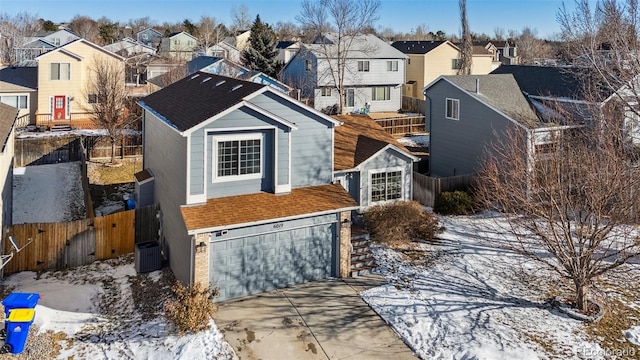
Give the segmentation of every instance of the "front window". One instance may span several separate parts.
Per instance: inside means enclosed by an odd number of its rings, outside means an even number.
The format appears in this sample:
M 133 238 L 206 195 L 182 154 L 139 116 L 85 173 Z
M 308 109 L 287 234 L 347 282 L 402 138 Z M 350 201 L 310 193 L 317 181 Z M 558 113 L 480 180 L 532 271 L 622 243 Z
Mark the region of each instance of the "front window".
M 398 61 L 387 61 L 387 71 L 398 71 Z
M 88 98 L 87 100 L 88 104 L 96 104 L 98 103 L 97 94 L 88 94 Z
M 50 80 L 70 80 L 70 64 L 68 63 L 51 63 L 51 75 Z
M 459 120 L 459 100 L 457 99 L 451 99 L 447 98 L 446 101 L 446 118 L 449 119 L 455 120 Z
M 369 72 L 369 68 L 370 62 L 368 61 L 358 61 L 358 71 L 361 72 Z
M 375 101 L 379 101 L 390 100 L 390 87 L 375 87 L 373 88 L 372 89 L 372 100 Z
M 400 199 L 402 198 L 402 171 L 391 171 L 389 172 L 371 173 L 371 203 Z
M 262 137 L 258 134 L 234 137 L 223 137 L 219 140 L 214 139 L 214 147 L 216 162 L 216 169 L 213 176 L 219 180 L 229 180 L 247 178 L 259 178 L 261 174 L 261 147 Z
M 1 96 L 0 98 L 0 102 L 14 107 L 18 109 L 27 109 L 27 96 L 25 95 L 17 95 L 15 96 Z
M 332 89 L 327 87 L 325 87 L 321 89 L 321 96 L 326 97 L 331 96 L 332 92 Z

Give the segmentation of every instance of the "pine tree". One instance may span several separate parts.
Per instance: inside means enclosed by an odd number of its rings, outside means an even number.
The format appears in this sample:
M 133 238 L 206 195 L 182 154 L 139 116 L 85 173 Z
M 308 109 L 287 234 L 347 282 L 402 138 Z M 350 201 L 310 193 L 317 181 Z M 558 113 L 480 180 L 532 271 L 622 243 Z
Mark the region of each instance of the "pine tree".
M 276 76 L 277 68 L 277 62 L 276 58 L 278 53 L 275 48 L 277 40 L 275 32 L 268 23 L 263 23 L 258 15 L 251 28 L 251 32 L 248 45 L 242 53 L 242 58 L 244 65 L 250 69 L 260 71 L 270 76 Z

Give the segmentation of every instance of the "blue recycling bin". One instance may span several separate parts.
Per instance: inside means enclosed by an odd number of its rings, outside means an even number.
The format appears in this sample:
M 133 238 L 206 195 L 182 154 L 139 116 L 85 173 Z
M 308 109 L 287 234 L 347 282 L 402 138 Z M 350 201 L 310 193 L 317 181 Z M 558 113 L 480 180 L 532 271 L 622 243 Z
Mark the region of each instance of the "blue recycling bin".
M 5 322 L 5 326 L 7 331 L 7 336 L 4 347 L 8 347 L 8 351 L 14 354 L 19 354 L 24 350 L 29 331 L 30 326 L 33 322 L 35 317 L 35 309 L 11 309 L 9 316 Z
M 40 295 L 37 293 L 27 293 L 13 292 L 7 296 L 3 301 L 2 299 L 2 305 L 4 306 L 5 318 L 9 318 L 10 310 L 15 309 L 21 308 L 26 309 L 30 308 L 33 309 L 37 305 Z

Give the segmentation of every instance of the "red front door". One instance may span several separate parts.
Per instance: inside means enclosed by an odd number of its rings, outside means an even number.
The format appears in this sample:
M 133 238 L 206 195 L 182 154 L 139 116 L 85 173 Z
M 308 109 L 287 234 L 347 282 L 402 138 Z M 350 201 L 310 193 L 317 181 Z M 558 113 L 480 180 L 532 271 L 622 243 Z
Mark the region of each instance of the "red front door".
M 64 119 L 66 118 L 66 96 L 54 96 L 53 103 L 53 110 L 54 118 L 55 120 Z

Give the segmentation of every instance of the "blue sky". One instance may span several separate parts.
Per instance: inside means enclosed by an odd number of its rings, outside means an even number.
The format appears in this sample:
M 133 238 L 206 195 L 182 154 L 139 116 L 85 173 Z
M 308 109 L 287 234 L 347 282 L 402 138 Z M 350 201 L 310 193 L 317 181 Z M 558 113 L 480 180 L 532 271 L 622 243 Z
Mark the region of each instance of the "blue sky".
M 76 15 L 87 15 L 95 19 L 105 16 L 113 21 L 125 22 L 130 19 L 148 16 L 159 23 L 166 21 L 173 22 L 181 21 L 188 18 L 194 23 L 203 15 L 212 16 L 230 25 L 232 8 L 241 4 L 246 5 L 252 18 L 258 13 L 264 21 L 274 25 L 277 21 L 294 21 L 300 10 L 300 0 L 265 0 L 243 1 L 211 0 L 0 0 L 0 12 L 11 14 L 26 11 L 39 17 L 56 22 L 68 21 Z M 519 30 L 526 26 L 536 29 L 539 36 L 547 37 L 559 32 L 556 15 L 563 1 L 559 0 L 467 0 L 467 9 L 471 31 L 493 35 L 495 27 Z M 458 0 L 381 0 L 380 18 L 377 23 L 378 26 L 389 27 L 397 31 L 408 32 L 422 24 L 430 31 L 442 30 L 449 34 L 460 34 Z M 568 7 L 572 7 L 574 0 L 565 0 Z

